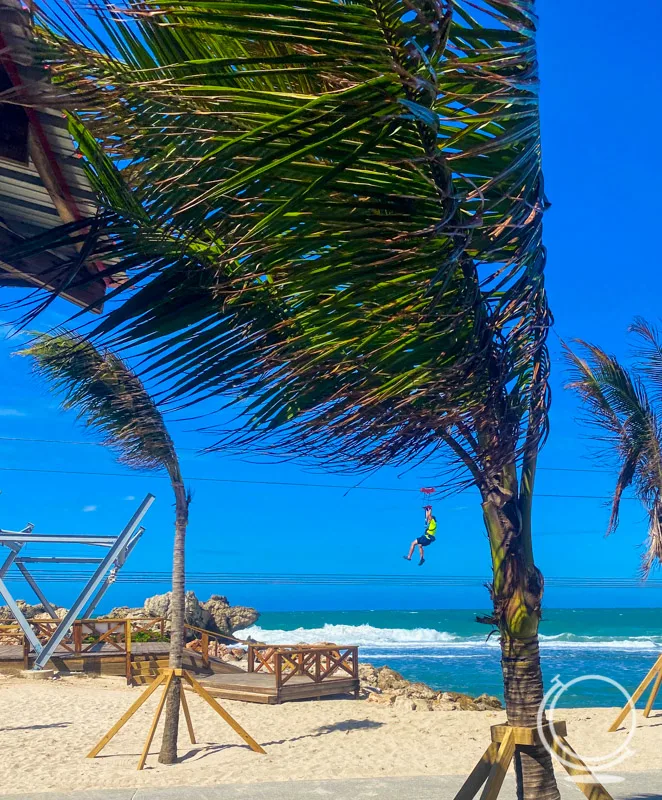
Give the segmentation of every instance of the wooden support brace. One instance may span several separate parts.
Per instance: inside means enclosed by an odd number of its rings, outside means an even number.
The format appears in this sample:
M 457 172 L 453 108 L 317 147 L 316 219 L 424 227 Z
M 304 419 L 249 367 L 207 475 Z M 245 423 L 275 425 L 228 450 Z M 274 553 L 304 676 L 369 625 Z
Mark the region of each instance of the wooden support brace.
M 662 682 L 662 667 L 658 672 L 658 673 L 649 696 L 644 712 L 644 717 L 648 719 L 653 706 L 659 690 L 660 686 Z
M 631 698 L 631 702 L 626 704 L 623 708 L 610 728 L 608 732 L 613 732 L 617 730 L 640 698 L 654 678 L 658 677 L 658 680 L 652 692 L 653 701 L 659 687 L 659 676 L 662 674 L 662 656 L 660 656 L 634 693 Z M 649 698 L 649 704 L 652 709 L 652 703 Z M 647 708 L 650 714 L 650 709 L 647 704 Z
M 597 780 L 588 768 L 564 738 L 550 740 L 550 746 L 559 759 L 562 765 L 575 782 L 582 793 L 590 800 L 613 800 L 611 796 Z M 589 780 L 584 782 L 579 779 L 584 775 Z
M 138 698 L 118 721 L 90 752 L 87 757 L 92 758 L 96 757 L 136 712 L 149 698 L 166 679 L 166 674 L 161 674 Z
M 157 706 L 144 747 L 141 754 L 137 769 L 143 770 L 161 716 L 164 708 L 173 679 L 179 677 L 185 680 L 197 694 L 209 704 L 255 752 L 265 754 L 264 750 L 239 724 L 229 713 L 224 710 L 208 692 L 184 669 L 177 669 L 167 668 L 160 671 L 159 675 L 152 683 L 137 699 L 118 721 L 90 752 L 87 757 L 92 758 L 98 755 L 101 751 L 131 718 L 146 701 L 154 694 L 159 687 L 165 685 Z M 191 743 L 196 744 L 195 736 L 189 709 L 182 685 L 180 689 L 180 700 L 186 722 Z
M 560 721 L 546 724 L 541 732 L 536 728 L 512 727 L 508 725 L 498 725 L 491 728 L 492 742 L 453 800 L 473 800 L 483 786 L 480 800 L 496 800 L 502 787 L 509 766 L 519 748 L 544 744 L 552 750 L 571 777 L 575 778 L 578 787 L 589 800 L 613 800 L 604 787 L 597 781 L 588 768 L 567 742 L 565 722 Z
M 492 766 L 496 760 L 499 747 L 498 743 L 492 742 L 476 765 L 455 797 L 455 800 L 472 800 L 486 781 L 490 772 Z
M 164 707 L 166 702 L 173 679 L 175 670 L 170 670 L 167 676 L 164 689 L 158 704 L 142 753 L 137 766 L 138 771 L 141 771 L 144 767 L 149 751 L 152 742 Z
M 190 741 L 192 744 L 196 744 L 195 735 L 189 710 L 187 701 L 185 695 L 184 687 L 182 685 L 180 692 L 180 696 L 181 704 L 185 718 L 188 730 Z
M 515 751 L 515 735 L 511 729 L 506 735 L 500 745 L 496 759 L 492 765 L 485 786 L 481 795 L 481 800 L 496 800 L 503 784 L 508 768 L 513 758 Z
M 184 677 L 198 695 L 202 697 L 235 731 L 250 747 L 253 751 L 263 754 L 267 753 L 239 724 L 230 714 L 223 709 L 220 705 L 188 672 L 184 671 Z

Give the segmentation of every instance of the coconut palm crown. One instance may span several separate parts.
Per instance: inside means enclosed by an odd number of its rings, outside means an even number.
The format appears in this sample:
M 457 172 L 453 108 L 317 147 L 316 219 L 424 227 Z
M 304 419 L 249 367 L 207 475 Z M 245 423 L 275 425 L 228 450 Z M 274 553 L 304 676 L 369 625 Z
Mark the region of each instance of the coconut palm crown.
M 648 535 L 641 562 L 642 576 L 647 577 L 652 569 L 662 564 L 662 338 L 658 329 L 640 317 L 628 329 L 635 339 L 635 362 L 631 368 L 622 365 L 616 358 L 595 345 L 577 339 L 575 350 L 566 347 L 566 357 L 571 370 L 567 387 L 577 393 L 582 402 L 585 423 L 589 426 L 598 445 L 594 453 L 598 460 L 617 465 L 618 473 L 613 495 L 607 532 L 612 534 L 618 527 L 621 500 L 626 489 L 631 486 L 648 514 Z
M 175 498 L 176 511 L 171 612 L 170 666 L 181 670 L 184 644 L 185 598 L 185 573 L 184 548 L 190 498 L 184 486 L 178 456 L 158 406 L 128 364 L 112 352 L 99 350 L 82 336 L 66 331 L 39 336 L 22 354 L 32 357 L 37 373 L 46 379 L 63 397 L 62 408 L 75 410 L 85 425 L 103 436 L 103 443 L 115 451 L 120 462 L 136 469 L 164 469 L 169 475 Z M 160 760 L 171 764 L 176 757 L 181 684 L 176 679 L 168 696 Z

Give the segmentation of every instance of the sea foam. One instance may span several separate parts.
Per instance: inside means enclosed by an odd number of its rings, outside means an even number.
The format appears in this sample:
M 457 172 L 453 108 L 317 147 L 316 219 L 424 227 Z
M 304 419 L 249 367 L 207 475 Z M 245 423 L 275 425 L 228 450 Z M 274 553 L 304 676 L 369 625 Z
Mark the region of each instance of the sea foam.
M 491 648 L 499 646 L 498 636 L 492 636 L 488 641 L 486 633 L 466 637 L 430 628 L 382 628 L 364 624 L 359 626 L 326 624 L 321 627 L 307 628 L 301 627 L 289 630 L 263 628 L 258 625 L 235 632 L 238 637 L 244 639 L 249 638 L 269 644 L 293 644 L 323 642 L 402 650 L 457 650 L 471 648 Z M 552 635 L 539 635 L 542 649 L 617 650 L 655 651 L 662 649 L 662 638 L 645 636 L 625 638 L 613 636 L 584 636 L 568 633 Z

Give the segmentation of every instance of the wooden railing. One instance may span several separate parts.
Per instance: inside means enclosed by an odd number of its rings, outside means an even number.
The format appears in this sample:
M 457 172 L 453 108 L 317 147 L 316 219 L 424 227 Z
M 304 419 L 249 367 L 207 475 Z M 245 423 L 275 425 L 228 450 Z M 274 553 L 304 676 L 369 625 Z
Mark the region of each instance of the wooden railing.
M 248 650 L 248 672 L 266 672 L 275 675 L 277 689 L 279 689 L 295 676 L 305 677 L 317 684 L 335 676 L 346 675 L 358 680 L 358 646 L 340 647 L 334 645 L 324 646 L 308 646 L 304 645 L 282 646 L 254 645 L 250 644 Z
M 198 627 L 186 624 L 185 627 L 185 632 L 191 634 L 191 638 L 187 645 L 187 649 L 200 653 L 204 667 L 209 667 L 211 661 L 222 662 L 221 656 L 225 654 L 229 646 L 240 644 L 240 641 L 233 637 L 224 634 L 212 632 Z M 190 646 L 197 642 L 197 646 Z
M 74 621 L 70 630 L 58 646 L 73 655 L 81 655 L 93 653 L 105 644 L 110 646 L 119 653 L 126 655 L 127 671 L 127 679 L 130 679 L 131 644 L 136 634 L 144 633 L 157 634 L 161 639 L 165 638 L 165 618 L 104 618 L 82 619 Z M 22 645 L 24 668 L 28 667 L 31 648 L 29 641 L 18 624 L 0 626 L 0 643 Z M 49 640 L 61 621 L 49 618 L 31 618 L 29 622 L 37 638 L 44 644 Z

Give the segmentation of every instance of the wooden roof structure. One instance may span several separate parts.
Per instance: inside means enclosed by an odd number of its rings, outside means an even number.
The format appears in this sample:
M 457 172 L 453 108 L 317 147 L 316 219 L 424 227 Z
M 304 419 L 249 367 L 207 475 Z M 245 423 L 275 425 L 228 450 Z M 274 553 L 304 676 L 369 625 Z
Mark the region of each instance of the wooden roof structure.
M 71 275 L 71 259 L 77 255 L 75 243 L 20 259 L 8 259 L 7 254 L 27 239 L 44 233 L 60 225 L 94 217 L 97 209 L 95 196 L 68 130 L 66 119 L 61 109 L 49 107 L 49 99 L 54 100 L 56 93 L 51 85 L 47 68 L 36 60 L 33 50 L 32 18 L 28 9 L 17 0 L 0 0 L 0 287 L 40 287 L 59 294 L 67 300 L 84 307 L 96 302 L 95 310 L 100 312 L 107 282 L 97 275 L 104 267 L 99 263 L 85 263 L 75 276 Z

